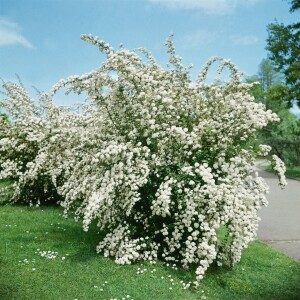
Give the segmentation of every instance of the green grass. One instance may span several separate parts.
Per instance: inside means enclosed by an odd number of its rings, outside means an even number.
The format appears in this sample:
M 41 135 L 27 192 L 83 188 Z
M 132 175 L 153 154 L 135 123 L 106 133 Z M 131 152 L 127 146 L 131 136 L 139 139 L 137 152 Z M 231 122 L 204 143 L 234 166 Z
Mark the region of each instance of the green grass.
M 287 167 L 286 174 L 286 176 L 292 178 L 300 180 L 300 167 L 292 167 L 294 168 Z
M 198 290 L 184 290 L 180 281 L 188 282 L 194 278 L 193 271 L 174 270 L 160 263 L 153 265 L 146 263 L 139 263 L 127 266 L 116 265 L 113 261 L 96 253 L 95 248 L 99 240 L 96 228 L 92 227 L 88 233 L 82 232 L 81 223 L 76 223 L 72 218 L 66 219 L 61 218 L 62 209 L 53 207 L 44 207 L 40 208 L 19 206 L 1 205 L 0 210 L 0 299 L 5 300 L 18 299 L 22 300 L 31 299 L 62 299 L 67 300 L 98 299 L 103 300 L 115 298 L 119 299 L 131 295 L 125 299 L 146 300 L 156 300 L 223 299 L 255 299 L 299 299 L 300 291 L 300 264 L 286 256 L 272 249 L 258 241 L 253 242 L 243 253 L 242 260 L 233 269 L 217 268 L 209 270 Z M 56 251 L 59 255 L 54 259 L 47 259 L 36 253 L 37 249 Z M 142 274 L 137 274 L 138 268 L 148 270 Z M 24 259 L 28 259 L 28 263 L 23 263 Z M 173 279 L 174 286 L 170 280 Z
M 290 178 L 300 180 L 300 166 L 290 167 L 287 166 L 285 175 Z M 269 165 L 263 165 L 259 167 L 262 169 L 271 172 L 273 172 L 273 170 L 271 166 Z

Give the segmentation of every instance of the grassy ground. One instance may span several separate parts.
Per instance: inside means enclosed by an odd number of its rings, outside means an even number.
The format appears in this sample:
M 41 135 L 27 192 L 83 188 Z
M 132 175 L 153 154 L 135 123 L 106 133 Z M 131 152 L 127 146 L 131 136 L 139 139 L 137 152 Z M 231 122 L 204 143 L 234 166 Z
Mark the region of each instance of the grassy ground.
M 287 167 L 286 174 L 287 177 L 296 179 L 300 180 L 300 167 L 292 167 L 294 168 Z
M 0 210 L 0 300 L 7 300 L 18 299 L 23 300 L 46 299 L 65 300 L 98 299 L 102 300 L 111 299 L 159 300 L 218 299 L 264 299 L 299 299 L 300 291 L 300 264 L 293 260 L 258 241 L 251 243 L 248 249 L 244 250 L 241 262 L 232 269 L 213 269 L 208 272 L 198 290 L 184 290 L 180 281 L 188 282 L 193 279 L 193 272 L 185 272 L 181 270 L 175 270 L 160 263 L 153 265 L 147 263 L 124 266 L 116 265 L 112 260 L 95 253 L 95 248 L 99 239 L 95 226 L 87 233 L 83 232 L 80 223 L 75 223 L 73 219 L 62 219 L 61 214 L 61 209 L 52 207 L 36 208 L 32 207 L 1 205 Z M 58 251 L 56 258 L 51 259 L 43 257 L 37 251 Z M 136 274 L 141 270 L 148 269 L 141 274 Z
M 285 175 L 289 178 L 300 180 L 300 166 L 296 166 L 294 167 L 286 167 L 286 171 Z M 266 171 L 273 172 L 273 170 L 271 166 L 269 165 L 263 165 L 263 164 L 259 166 L 261 169 Z

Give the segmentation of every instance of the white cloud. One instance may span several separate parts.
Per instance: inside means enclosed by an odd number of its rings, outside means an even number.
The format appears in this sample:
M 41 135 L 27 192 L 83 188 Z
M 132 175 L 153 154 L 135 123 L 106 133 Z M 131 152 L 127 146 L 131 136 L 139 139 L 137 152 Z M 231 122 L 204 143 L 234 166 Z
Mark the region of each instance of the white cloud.
M 299 120 L 300 118 L 300 109 L 297 105 L 296 102 L 294 102 L 292 108 L 290 108 L 290 112 L 294 114 L 298 117 Z
M 249 34 L 250 35 L 231 34 L 225 31 L 219 30 L 215 31 L 205 30 L 197 30 L 199 31 L 192 32 L 185 35 L 182 40 L 186 48 L 192 47 L 212 45 L 219 47 L 219 46 L 224 44 L 231 43 L 237 46 L 249 46 L 257 44 L 259 42 L 259 38 L 257 36 Z
M 4 19 L 0 18 L 0 46 L 19 45 L 29 48 L 33 48 L 33 46 L 20 32 L 20 30 L 18 24 Z
M 159 4 L 171 9 L 182 9 L 193 10 L 191 9 L 202 10 L 208 14 L 224 15 L 234 12 L 237 7 L 242 5 L 247 6 L 255 4 L 259 0 L 147 0 L 151 3 L 155 4 Z
M 248 46 L 256 44 L 259 40 L 257 36 L 253 35 L 233 35 L 235 36 L 231 36 L 231 38 L 234 44 L 237 45 Z
M 192 47 L 200 45 L 207 45 L 212 43 L 216 40 L 217 36 L 217 33 L 215 32 L 211 32 L 204 30 L 199 30 L 196 32 L 187 34 L 184 38 L 184 42 L 186 46 L 190 47 L 191 46 Z

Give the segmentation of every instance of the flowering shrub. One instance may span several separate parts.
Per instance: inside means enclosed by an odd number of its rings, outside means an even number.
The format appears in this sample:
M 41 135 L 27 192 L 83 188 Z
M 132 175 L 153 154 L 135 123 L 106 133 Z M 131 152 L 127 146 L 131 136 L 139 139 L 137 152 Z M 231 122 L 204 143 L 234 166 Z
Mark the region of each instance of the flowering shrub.
M 82 39 L 97 46 L 108 59 L 97 69 L 81 76 L 73 76 L 60 82 L 53 88 L 52 94 L 64 86 L 67 92 L 85 93 L 90 101 L 80 107 L 80 113 L 63 110 L 52 104 L 50 95 L 44 94 L 40 95 L 38 104 L 28 97 L 22 87 L 8 83 L 4 84 L 8 97 L 0 103 L 8 112 L 13 121 L 1 129 L 0 152 L 1 173 L 0 178 L 14 178 L 14 201 L 25 197 L 28 201 L 40 201 L 35 189 L 42 189 L 44 194 L 59 195 L 66 215 L 71 208 L 75 209 L 77 218 L 83 217 L 83 228 L 87 231 L 91 222 L 95 219 L 100 230 L 106 232 L 106 236 L 99 243 L 97 251 L 113 257 L 120 264 L 128 264 L 137 260 L 154 260 L 159 259 L 188 268 L 193 265 L 197 265 L 195 285 L 199 283 L 208 267 L 214 262 L 234 264 L 240 260 L 242 250 L 255 238 L 259 220 L 257 212 L 261 206 L 267 204 L 265 196 L 269 188 L 253 169 L 256 155 L 269 153 L 270 147 L 263 145 L 255 150 L 249 142 L 257 130 L 279 118 L 248 94 L 252 84 L 244 83 L 238 69 L 228 60 L 213 58 L 204 66 L 196 81 L 192 83 L 188 68 L 183 66 L 169 37 L 166 43 L 170 57 L 170 67 L 164 70 L 144 48 L 138 50 L 146 57 L 146 61 L 137 54 L 122 47 L 116 51 L 106 43 L 89 35 L 83 35 Z M 229 82 L 205 83 L 210 64 L 220 61 L 219 73 L 227 66 L 232 73 Z M 280 184 L 285 185 L 283 174 L 284 166 L 276 156 L 276 168 L 281 177 Z
M 51 151 L 51 140 L 57 128 L 56 123 L 60 121 L 56 113 L 59 109 L 54 107 L 46 94 L 39 95 L 38 103 L 31 99 L 22 86 L 17 84 L 8 82 L 3 84 L 6 98 L 0 101 L 0 106 L 6 110 L 12 121 L 2 121 L 0 129 L 0 179 L 10 179 L 13 183 L 13 191 L 10 195 L 11 201 L 20 201 L 39 204 L 41 200 L 45 200 L 58 199 L 59 197 L 49 175 L 51 174 L 47 165 L 47 152 Z

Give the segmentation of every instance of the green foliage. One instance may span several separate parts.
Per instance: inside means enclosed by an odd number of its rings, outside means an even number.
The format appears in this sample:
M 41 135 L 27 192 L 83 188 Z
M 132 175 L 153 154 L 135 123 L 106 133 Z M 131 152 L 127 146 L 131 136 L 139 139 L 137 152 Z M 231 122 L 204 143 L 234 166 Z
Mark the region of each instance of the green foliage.
M 288 92 L 289 92 L 287 86 L 282 83 L 282 78 L 281 74 L 277 71 L 273 62 L 269 59 L 263 59 L 259 65 L 259 69 L 257 75 L 248 78 L 247 82 L 251 83 L 255 82 L 259 82 L 259 84 L 255 85 L 251 88 L 251 94 L 255 97 L 256 101 L 265 104 L 267 109 L 270 109 L 276 113 L 280 110 L 284 108 L 290 107 Z M 280 108 L 274 103 L 276 102 L 280 103 Z
M 8 122 L 8 116 L 6 114 L 2 113 L 0 113 L 0 124 L 3 122 Z
M 4 204 L 9 202 L 9 198 L 11 194 L 12 186 L 12 182 L 8 180 L 0 180 L 0 205 Z
M 244 252 L 241 261 L 233 269 L 219 268 L 214 267 L 209 269 L 198 290 L 188 289 L 184 290 L 181 281 L 187 282 L 193 279 L 193 271 L 175 270 L 160 263 L 153 265 L 147 262 L 123 266 L 116 265 L 112 260 L 96 254 L 94 249 L 99 237 L 95 226 L 87 233 L 82 232 L 80 223 L 74 223 L 72 219 L 61 219 L 61 209 L 52 207 L 41 207 L 7 206 L 1 206 L 0 215 L 0 300 L 50 299 L 122 299 L 167 300 L 195 300 L 206 299 L 213 300 L 218 299 L 227 300 L 256 299 L 260 300 L 277 299 L 297 299 L 300 292 L 300 267 L 299 263 L 259 242 L 252 242 Z M 59 253 L 55 259 L 48 259 L 35 253 L 37 249 L 55 251 Z M 138 268 L 148 270 L 141 274 L 137 274 Z M 24 263 L 24 259 L 28 259 L 28 263 Z M 130 298 L 125 297 L 130 294 Z
M 288 101 L 289 97 L 289 88 L 285 85 L 281 83 L 279 83 L 272 86 L 266 91 L 266 95 L 265 100 L 266 98 L 265 104 L 267 108 L 280 115 L 280 114 L 283 110 L 286 113 L 288 111 L 289 105 Z
M 271 110 L 277 114 L 280 118 L 280 122 L 269 124 L 264 128 L 260 130 L 258 134 L 257 144 L 266 144 L 271 146 L 272 150 L 271 154 L 275 154 L 283 160 L 288 166 L 300 165 L 300 121 L 289 111 L 290 103 L 290 88 L 286 85 L 279 81 L 280 75 L 276 70 L 271 60 L 264 59 L 260 65 L 258 75 L 253 77 L 248 80 L 250 82 L 257 80 L 261 83 L 252 87 L 251 94 L 255 97 L 256 101 L 265 104 L 266 108 Z
M 300 0 L 292 0 L 291 3 L 290 13 L 291 12 L 293 12 L 299 9 L 300 9 Z
M 289 166 L 300 165 L 300 123 L 296 116 L 295 116 L 285 109 L 279 112 L 281 120 L 278 124 L 272 125 L 267 127 L 261 131 L 261 138 L 264 142 L 272 147 L 274 153 L 279 157 Z
M 270 52 L 270 57 L 277 69 L 281 71 L 284 75 L 286 85 L 281 84 L 275 85 L 270 85 L 267 90 L 264 90 L 263 101 L 261 96 L 254 91 L 254 95 L 258 101 L 265 103 L 266 106 L 278 114 L 281 120 L 279 124 L 268 125 L 261 133 L 261 139 L 268 143 L 273 147 L 273 151 L 289 165 L 300 165 L 300 127 L 299 120 L 286 109 L 290 107 L 295 99 L 300 108 L 300 22 L 287 25 L 274 23 L 268 24 L 268 36 L 266 49 Z M 290 12 L 294 12 L 300 8 L 300 0 L 291 0 L 291 5 Z
M 289 101 L 291 104 L 293 100 L 297 100 L 298 105 L 300 108 L 300 38 L 300 22 L 295 23 L 288 25 L 280 24 L 278 22 L 267 25 L 268 33 L 267 45 L 266 49 L 270 52 L 270 58 L 275 64 L 278 70 L 281 70 L 284 74 L 286 83 L 290 89 L 289 97 Z M 300 0 L 295 0 L 291 2 L 291 7 L 290 11 L 293 12 L 300 8 Z

